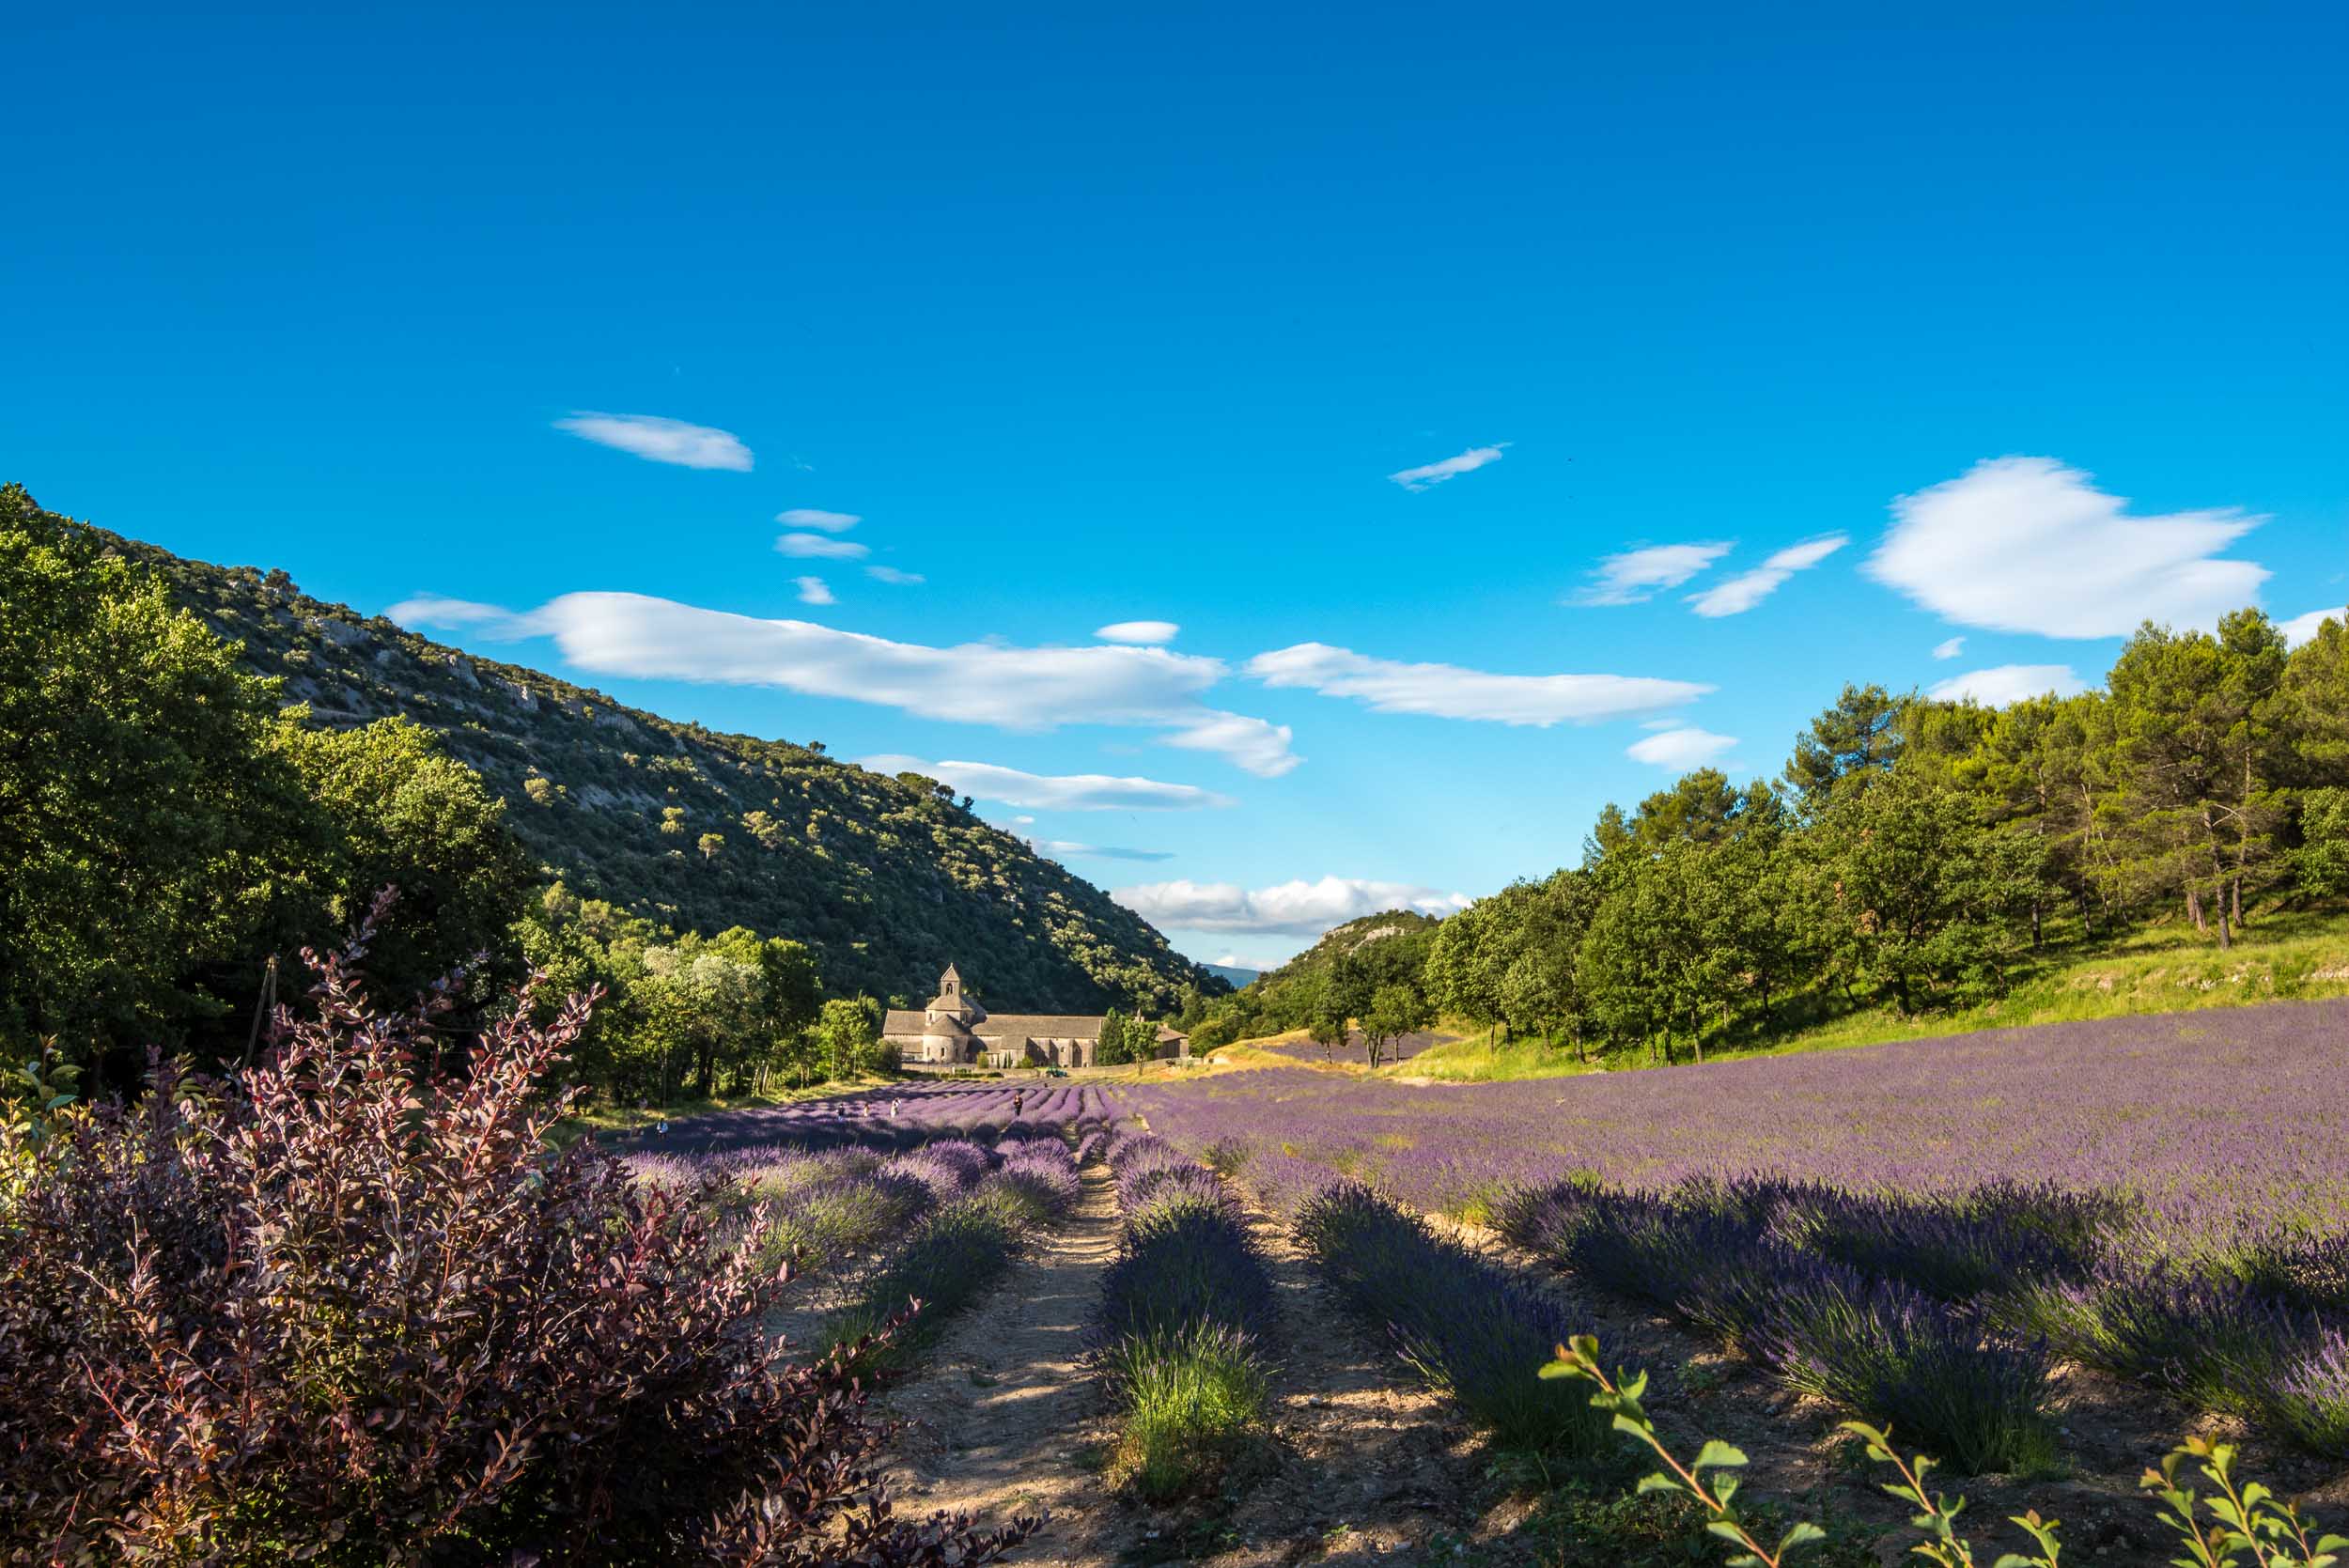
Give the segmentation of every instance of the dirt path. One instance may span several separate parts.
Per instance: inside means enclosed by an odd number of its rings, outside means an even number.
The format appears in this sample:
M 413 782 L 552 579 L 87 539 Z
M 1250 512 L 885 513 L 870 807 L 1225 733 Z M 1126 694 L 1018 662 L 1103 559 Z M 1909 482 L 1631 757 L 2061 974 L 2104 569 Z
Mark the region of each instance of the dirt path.
M 883 1404 L 905 1425 L 894 1449 L 901 1515 L 914 1517 L 936 1510 L 969 1511 L 993 1522 L 1049 1509 L 1052 1522 L 1015 1558 L 1021 1563 L 1067 1568 L 1117 1561 L 1119 1509 L 1103 1496 L 1090 1457 L 1105 1435 L 1100 1395 L 1082 1362 L 1086 1330 L 1098 1299 L 1100 1274 L 1116 1251 L 1118 1218 L 1109 1172 L 1097 1163 L 1082 1172 L 1081 1200 L 1068 1219 L 1050 1233 L 987 1299 L 948 1328 L 916 1377 L 892 1391 Z

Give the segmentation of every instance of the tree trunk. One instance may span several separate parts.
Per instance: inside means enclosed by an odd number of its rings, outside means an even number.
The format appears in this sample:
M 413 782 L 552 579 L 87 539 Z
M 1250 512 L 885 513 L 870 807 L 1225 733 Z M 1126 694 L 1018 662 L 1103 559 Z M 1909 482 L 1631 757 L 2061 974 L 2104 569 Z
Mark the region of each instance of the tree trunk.
M 2201 906 L 2198 887 L 2189 882 L 2186 890 L 2187 915 L 2198 932 L 2207 932 L 2208 927 Z

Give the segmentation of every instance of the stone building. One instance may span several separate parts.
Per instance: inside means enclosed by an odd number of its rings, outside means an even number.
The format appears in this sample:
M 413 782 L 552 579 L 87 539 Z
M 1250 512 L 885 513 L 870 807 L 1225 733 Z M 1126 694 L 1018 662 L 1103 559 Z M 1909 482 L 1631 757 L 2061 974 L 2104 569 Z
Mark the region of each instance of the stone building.
M 1094 1065 L 1105 1017 L 1097 1016 L 990 1014 L 966 993 L 957 968 L 950 964 L 940 979 L 938 994 L 920 1009 L 891 1009 L 886 1016 L 882 1034 L 908 1066 L 975 1065 L 1000 1068 L 1028 1065 L 1072 1067 Z M 1172 1058 L 1188 1054 L 1188 1038 L 1169 1029 L 1159 1031 L 1156 1055 Z

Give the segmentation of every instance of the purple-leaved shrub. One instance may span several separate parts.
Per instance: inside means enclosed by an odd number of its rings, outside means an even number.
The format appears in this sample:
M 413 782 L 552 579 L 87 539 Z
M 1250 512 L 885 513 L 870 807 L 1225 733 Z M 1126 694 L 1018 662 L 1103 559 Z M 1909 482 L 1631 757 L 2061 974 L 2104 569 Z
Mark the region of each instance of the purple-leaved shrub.
M 402 1016 L 376 1012 L 354 977 L 352 950 L 319 961 L 304 1017 L 280 1012 L 272 1055 L 233 1085 L 180 1079 L 159 1066 L 144 1102 L 67 1114 L 36 1145 L 8 1133 L 12 1190 L 0 1222 L 0 1555 L 22 1562 L 485 1563 L 972 1564 L 992 1560 L 1034 1528 L 1028 1520 L 981 1534 L 964 1519 L 896 1520 L 872 1463 L 883 1435 L 844 1354 L 797 1361 L 760 1328 L 785 1277 L 758 1261 L 758 1229 L 729 1223 L 707 1183 L 640 1182 L 588 1143 L 549 1155 L 543 1140 L 568 1099 L 539 1089 L 587 1020 L 592 998 L 573 998 L 541 1027 L 520 1006 L 444 1074 L 432 1001 Z

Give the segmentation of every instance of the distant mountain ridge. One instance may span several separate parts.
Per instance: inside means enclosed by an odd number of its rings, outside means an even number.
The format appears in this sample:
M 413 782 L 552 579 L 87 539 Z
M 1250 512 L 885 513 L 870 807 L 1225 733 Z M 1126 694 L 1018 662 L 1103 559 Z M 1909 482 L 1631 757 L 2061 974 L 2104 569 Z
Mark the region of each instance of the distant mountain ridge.
M 1243 987 L 1252 983 L 1265 971 L 1255 969 L 1238 966 L 1217 964 L 1203 964 L 1202 968 L 1221 978 L 1236 988 Z
M 910 773 L 881 775 L 827 756 L 821 745 L 763 740 L 669 721 L 535 670 L 475 657 L 300 591 L 284 571 L 212 566 L 94 528 L 106 546 L 157 572 L 181 604 L 242 648 L 253 672 L 283 679 L 286 700 L 309 704 L 314 722 L 343 727 L 400 714 L 431 730 L 507 802 L 510 826 L 545 868 L 583 895 L 602 897 L 675 926 L 710 932 L 736 924 L 809 943 L 829 988 L 918 1002 L 948 962 L 957 963 L 975 995 L 992 1004 L 1040 1011 L 1173 1010 L 1184 986 L 1222 995 L 1226 982 L 1179 955 L 1142 918 L 956 802 L 946 786 Z

